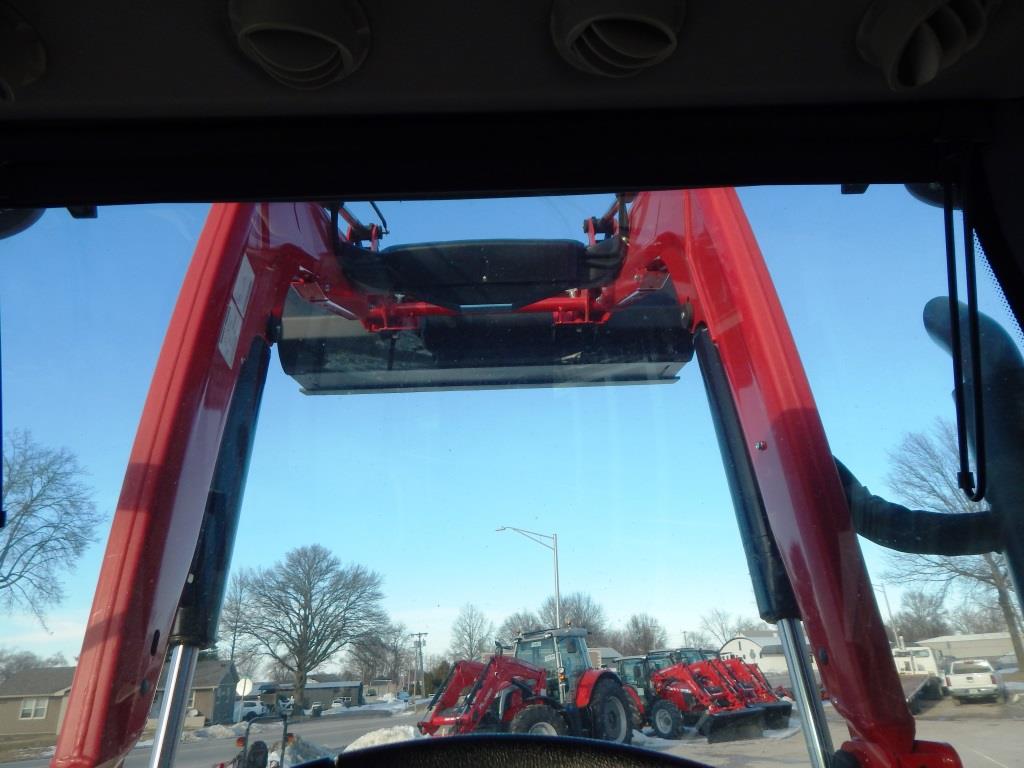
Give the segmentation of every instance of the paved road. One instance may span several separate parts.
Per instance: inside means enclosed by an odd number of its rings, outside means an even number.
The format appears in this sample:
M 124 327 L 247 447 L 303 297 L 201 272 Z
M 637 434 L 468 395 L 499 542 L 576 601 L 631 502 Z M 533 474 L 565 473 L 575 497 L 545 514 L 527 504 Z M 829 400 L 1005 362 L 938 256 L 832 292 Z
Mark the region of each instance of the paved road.
M 948 697 L 939 702 L 925 702 L 925 710 L 917 718 L 917 738 L 925 740 L 951 743 L 960 755 L 964 768 L 1019 768 L 1024 750 L 1024 701 L 1013 704 L 978 703 L 956 706 Z M 723 768 L 777 768 L 809 765 L 803 734 L 796 731 L 783 738 L 766 738 L 714 744 L 709 745 L 702 739 L 689 740 L 664 748 L 666 752 Z M 830 706 L 826 710 L 834 744 L 838 747 L 849 735 L 844 722 Z
M 969 704 L 957 707 L 948 698 L 931 704 L 916 718 L 918 739 L 951 742 L 961 756 L 965 768 L 1017 768 L 1024 753 L 1024 701 L 1008 704 Z M 808 766 L 805 742 L 796 728 L 767 738 L 712 744 L 698 738 L 652 744 L 655 749 L 724 768 L 779 768 L 791 766 Z M 415 725 L 416 715 L 408 714 L 389 717 L 325 718 L 294 724 L 289 730 L 332 751 L 339 751 L 363 734 L 376 729 L 398 725 Z M 183 743 L 179 748 L 174 768 L 208 768 L 235 755 L 233 738 Z M 836 746 L 849 736 L 844 723 L 829 706 L 826 713 Z M 148 768 L 149 747 L 134 750 L 125 763 L 126 768 Z M 10 768 L 48 768 L 49 760 L 20 761 L 3 765 Z M 268 725 L 258 736 L 269 744 L 280 737 L 278 728 Z
M 412 713 L 393 716 L 351 717 L 329 717 L 308 720 L 290 725 L 289 731 L 334 751 L 339 751 L 363 734 L 381 728 L 399 725 L 414 725 L 417 719 Z M 233 738 L 207 739 L 179 744 L 175 761 L 175 768 L 208 768 L 220 762 L 230 760 L 237 752 Z M 151 747 L 135 748 L 125 761 L 125 768 L 148 768 Z M 263 724 L 258 737 L 270 744 L 280 739 L 281 729 L 278 724 Z M 49 768 L 49 758 L 0 764 L 12 768 Z

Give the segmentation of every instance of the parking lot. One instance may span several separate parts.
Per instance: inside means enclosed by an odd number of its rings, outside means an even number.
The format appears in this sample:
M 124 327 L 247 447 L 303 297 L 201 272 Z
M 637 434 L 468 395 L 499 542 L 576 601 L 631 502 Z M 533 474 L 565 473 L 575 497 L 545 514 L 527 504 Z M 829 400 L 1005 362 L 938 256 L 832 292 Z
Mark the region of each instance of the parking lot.
M 957 706 L 948 696 L 941 701 L 925 702 L 917 719 L 918 739 L 949 742 L 957 749 L 965 768 L 1016 768 L 1024 763 L 1024 695 L 1017 694 L 1017 701 L 1006 703 L 971 703 Z M 806 747 L 801 732 L 792 730 L 778 734 L 782 738 L 767 738 L 708 745 L 697 739 L 684 741 L 664 751 L 723 768 L 775 768 L 779 766 L 806 766 L 808 762 Z M 836 748 L 849 737 L 845 724 L 830 705 L 825 708 Z

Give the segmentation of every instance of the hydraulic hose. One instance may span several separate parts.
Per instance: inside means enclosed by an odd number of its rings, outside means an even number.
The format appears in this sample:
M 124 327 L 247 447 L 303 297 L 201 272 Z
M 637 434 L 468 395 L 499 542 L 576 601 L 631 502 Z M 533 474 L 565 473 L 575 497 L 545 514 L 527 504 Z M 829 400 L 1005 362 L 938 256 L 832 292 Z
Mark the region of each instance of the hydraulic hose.
M 835 460 L 857 533 L 884 547 L 907 553 L 943 555 L 975 555 L 1001 550 L 999 529 L 995 515 L 989 511 L 961 514 L 942 513 L 910 509 L 872 494 L 840 460 Z

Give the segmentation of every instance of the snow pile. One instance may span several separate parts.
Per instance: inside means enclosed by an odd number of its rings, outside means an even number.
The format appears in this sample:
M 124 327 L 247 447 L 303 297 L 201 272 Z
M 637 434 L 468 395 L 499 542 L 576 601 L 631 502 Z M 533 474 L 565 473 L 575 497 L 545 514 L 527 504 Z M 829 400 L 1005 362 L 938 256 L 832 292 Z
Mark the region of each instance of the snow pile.
M 231 725 L 214 725 L 192 731 L 183 732 L 182 741 L 187 742 L 201 740 L 234 738 L 246 735 L 247 723 L 238 723 Z M 254 724 L 249 731 L 250 735 L 261 733 L 263 729 L 259 724 Z
M 322 716 L 337 716 L 352 715 L 362 713 L 399 714 L 413 709 L 409 702 L 395 699 L 385 702 L 377 702 L 360 706 L 350 707 L 339 706 L 330 708 L 321 712 Z
M 632 746 L 655 750 L 664 750 L 672 747 L 678 745 L 678 741 L 664 739 L 651 735 L 645 733 L 634 729 L 632 739 Z
M 325 757 L 334 758 L 336 753 L 317 743 L 296 736 L 293 743 L 289 744 L 285 751 L 285 768 Z M 271 745 L 268 756 L 268 768 L 274 768 L 279 765 L 280 745 L 280 739 Z
M 38 757 L 53 757 L 55 753 L 55 745 L 47 748 L 38 754 Z
M 413 725 L 402 725 L 389 727 L 376 730 L 363 735 L 347 746 L 343 751 L 349 752 L 376 746 L 427 737 L 422 734 Z

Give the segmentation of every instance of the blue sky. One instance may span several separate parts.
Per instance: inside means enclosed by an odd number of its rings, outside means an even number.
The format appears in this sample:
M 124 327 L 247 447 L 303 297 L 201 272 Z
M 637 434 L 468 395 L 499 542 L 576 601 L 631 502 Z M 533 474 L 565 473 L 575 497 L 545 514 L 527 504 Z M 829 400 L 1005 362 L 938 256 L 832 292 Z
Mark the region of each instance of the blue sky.
M 676 385 L 305 398 L 273 359 L 268 382 L 234 556 L 235 566 L 269 566 L 291 547 L 318 542 L 385 575 L 386 608 L 412 631 L 429 631 L 427 653 L 443 652 L 451 623 L 462 604 L 473 602 L 497 622 L 516 609 L 536 607 L 552 590 L 551 553 L 498 526 L 510 525 L 559 534 L 562 591 L 590 591 L 616 623 L 641 610 L 657 615 L 676 640 L 713 607 L 751 616 L 756 613 L 697 364 L 685 367 Z M 834 453 L 876 492 L 885 492 L 886 456 L 906 431 L 928 429 L 937 417 L 952 417 L 949 359 L 925 336 L 919 316 L 926 300 L 945 293 L 941 213 L 910 198 L 901 187 L 873 187 L 863 196 L 841 196 L 837 187 L 745 188 L 740 194 L 794 330 Z M 104 208 L 96 221 L 73 221 L 64 211 L 49 211 L 31 231 L 0 243 L 0 315 L 3 321 L 4 428 L 27 428 L 40 443 L 71 448 L 88 470 L 98 509 L 112 515 L 147 388 L 177 292 L 208 207 L 199 204 Z M 388 243 L 483 237 L 579 237 L 582 218 L 605 211 L 610 196 L 493 201 L 395 202 L 381 204 L 392 231 Z M 3 645 L 77 654 L 105 542 L 105 531 L 66 581 L 67 600 L 50 613 L 50 633 L 26 616 L 0 616 Z M 983 275 L 982 308 L 1002 320 L 1000 303 Z M 882 550 L 864 543 L 875 579 L 886 569 Z M 369 221 L 369 206 L 354 206 Z

